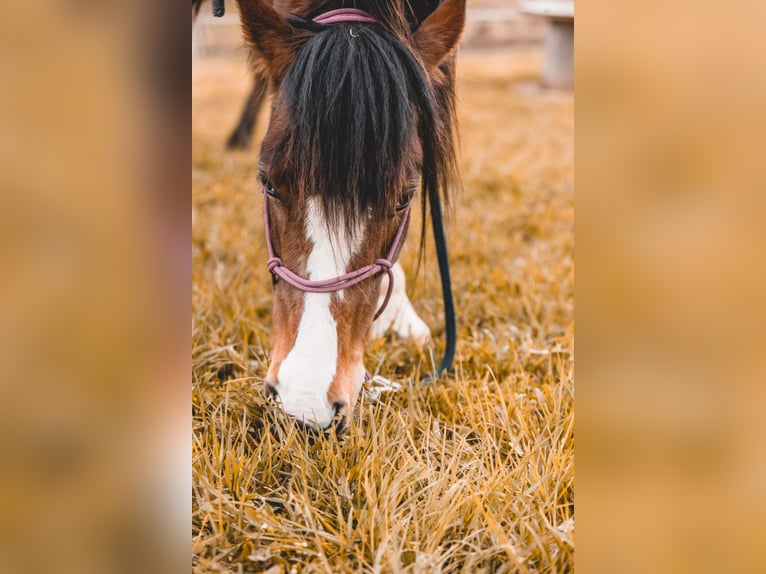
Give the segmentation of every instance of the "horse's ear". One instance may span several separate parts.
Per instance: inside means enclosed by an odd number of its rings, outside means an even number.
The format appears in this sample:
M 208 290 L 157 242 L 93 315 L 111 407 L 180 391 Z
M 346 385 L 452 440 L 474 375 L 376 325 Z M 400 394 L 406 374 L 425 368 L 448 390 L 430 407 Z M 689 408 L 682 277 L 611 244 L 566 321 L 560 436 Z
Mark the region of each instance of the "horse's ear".
M 464 28 L 465 20 L 466 0 L 441 0 L 438 7 L 421 24 L 414 34 L 415 44 L 422 58 L 428 66 L 437 67 L 456 46 Z
M 296 30 L 273 8 L 268 0 L 237 0 L 240 14 L 241 25 L 246 39 L 259 58 L 259 64 L 267 73 L 270 78 L 277 83 L 281 81 L 304 41 L 309 37 L 310 33 L 303 30 Z

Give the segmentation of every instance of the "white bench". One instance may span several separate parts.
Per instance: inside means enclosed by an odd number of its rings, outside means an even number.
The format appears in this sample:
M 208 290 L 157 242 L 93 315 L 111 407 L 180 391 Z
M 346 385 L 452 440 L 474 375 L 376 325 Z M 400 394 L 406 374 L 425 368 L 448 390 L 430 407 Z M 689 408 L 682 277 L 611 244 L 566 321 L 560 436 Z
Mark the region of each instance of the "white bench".
M 573 88 L 574 78 L 574 0 L 528 0 L 521 3 L 520 8 L 522 12 L 547 18 L 549 25 L 544 44 L 543 83 L 548 86 L 563 89 Z

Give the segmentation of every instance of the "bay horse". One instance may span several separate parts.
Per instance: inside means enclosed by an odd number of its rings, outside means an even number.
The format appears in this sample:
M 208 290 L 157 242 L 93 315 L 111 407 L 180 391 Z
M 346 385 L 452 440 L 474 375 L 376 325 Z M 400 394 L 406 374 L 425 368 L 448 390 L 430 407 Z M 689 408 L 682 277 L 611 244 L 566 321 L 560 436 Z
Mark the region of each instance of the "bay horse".
M 441 219 L 441 203 L 448 207 L 450 189 L 458 182 L 455 146 L 455 51 L 465 23 L 465 0 L 237 0 L 243 33 L 252 51 L 257 72 L 268 79 L 274 94 L 269 125 L 260 151 L 259 170 L 264 202 L 264 221 L 273 287 L 273 352 L 264 385 L 286 412 L 311 429 L 345 428 L 366 376 L 363 360 L 365 340 L 393 326 L 396 333 L 423 343 L 430 337 L 430 330 L 416 314 L 404 290 L 404 272 L 396 261 L 408 228 L 411 202 L 419 191 L 422 213 Z

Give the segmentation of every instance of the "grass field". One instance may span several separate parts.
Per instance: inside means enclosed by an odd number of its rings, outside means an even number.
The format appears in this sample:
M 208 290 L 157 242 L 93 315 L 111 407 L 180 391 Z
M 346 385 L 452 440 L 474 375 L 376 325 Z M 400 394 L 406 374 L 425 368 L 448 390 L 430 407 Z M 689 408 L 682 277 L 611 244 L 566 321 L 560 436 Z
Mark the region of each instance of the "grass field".
M 541 60 L 537 51 L 513 51 L 461 54 L 459 96 L 464 191 L 458 198 L 448 231 L 459 325 L 458 353 L 453 375 L 427 388 L 412 386 L 378 397 L 362 396 L 346 437 L 331 436 L 313 441 L 278 412 L 261 391 L 270 349 L 271 284 L 267 272 L 260 197 L 256 190 L 256 152 L 224 153 L 223 144 L 249 84 L 245 68 L 240 60 L 204 59 L 196 62 L 193 74 L 193 570 L 197 572 L 571 572 L 574 560 L 573 311 L 573 102 L 571 95 L 542 93 L 532 87 Z M 430 248 L 416 279 L 418 223 L 410 229 L 410 242 L 402 257 L 413 304 L 435 334 L 434 359 L 440 357 L 443 322 L 436 260 Z M 431 353 L 390 337 L 369 343 L 365 363 L 369 370 L 403 383 L 431 366 Z

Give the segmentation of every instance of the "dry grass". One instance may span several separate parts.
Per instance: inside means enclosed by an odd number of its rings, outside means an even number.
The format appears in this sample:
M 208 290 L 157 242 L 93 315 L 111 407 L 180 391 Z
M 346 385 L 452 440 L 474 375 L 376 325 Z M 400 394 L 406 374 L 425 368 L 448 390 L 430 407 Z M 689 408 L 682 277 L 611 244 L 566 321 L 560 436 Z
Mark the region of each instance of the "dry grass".
M 312 440 L 279 414 L 261 390 L 270 346 L 270 282 L 266 270 L 259 196 L 255 191 L 255 152 L 225 154 L 221 146 L 238 110 L 249 80 L 241 63 L 219 60 L 198 61 L 193 78 L 193 551 L 195 572 L 394 572 L 572 572 L 574 551 L 573 315 L 573 100 L 565 95 L 543 95 L 524 88 L 539 64 L 538 53 L 463 54 L 460 81 L 462 157 L 465 191 L 458 201 L 449 234 L 459 321 L 459 346 L 454 375 L 428 388 L 411 386 L 375 401 L 363 395 L 347 436 Z M 441 350 L 441 306 L 435 257 L 431 253 L 415 282 L 416 243 L 413 239 L 403 257 L 414 305 L 434 331 L 437 357 Z M 430 366 L 429 352 L 420 353 L 406 342 L 389 338 L 368 344 L 367 368 L 399 381 L 411 379 Z

